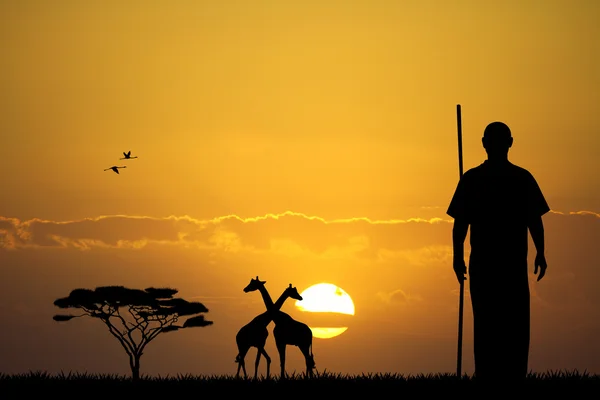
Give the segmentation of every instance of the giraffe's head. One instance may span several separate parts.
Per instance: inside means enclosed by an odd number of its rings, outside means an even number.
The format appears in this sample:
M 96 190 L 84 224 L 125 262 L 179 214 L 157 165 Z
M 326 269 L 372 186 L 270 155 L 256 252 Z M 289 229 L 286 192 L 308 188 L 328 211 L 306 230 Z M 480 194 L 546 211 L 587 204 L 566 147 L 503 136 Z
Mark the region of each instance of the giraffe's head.
M 296 287 L 292 287 L 292 286 L 291 282 L 287 288 L 286 288 L 285 292 L 288 297 L 297 300 L 303 300 L 302 296 L 299 294 Z
M 258 276 L 257 275 L 256 279 L 251 279 L 250 283 L 242 290 L 247 293 L 253 291 L 260 290 L 258 289 L 265 286 L 266 281 L 260 281 Z

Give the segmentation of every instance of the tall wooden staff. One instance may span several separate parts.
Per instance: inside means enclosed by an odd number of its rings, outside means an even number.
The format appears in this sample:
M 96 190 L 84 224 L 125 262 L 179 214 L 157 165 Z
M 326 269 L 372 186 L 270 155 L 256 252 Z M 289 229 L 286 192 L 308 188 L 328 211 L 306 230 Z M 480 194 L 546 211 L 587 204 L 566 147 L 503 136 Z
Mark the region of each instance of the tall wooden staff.
M 457 377 L 460 378 L 462 374 L 461 370 L 462 362 L 462 357 L 463 315 L 464 293 L 464 279 L 460 281 L 459 307 L 458 326 L 458 340 L 457 363 Z M 459 174 L 459 179 L 462 178 L 463 172 L 462 140 L 461 106 L 458 103 L 456 108 L 457 112 L 457 119 L 458 141 Z

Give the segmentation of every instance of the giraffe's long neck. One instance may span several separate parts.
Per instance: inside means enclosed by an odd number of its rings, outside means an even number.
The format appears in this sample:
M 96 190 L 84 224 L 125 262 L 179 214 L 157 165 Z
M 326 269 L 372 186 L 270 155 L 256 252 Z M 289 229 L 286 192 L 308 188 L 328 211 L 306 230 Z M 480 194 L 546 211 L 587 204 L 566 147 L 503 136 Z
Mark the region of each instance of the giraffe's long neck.
M 280 295 L 280 296 L 275 303 L 272 308 L 272 311 L 279 311 L 289 296 L 287 294 L 287 290 Z
M 262 296 L 265 305 L 268 311 L 272 310 L 274 306 L 273 302 L 269 293 L 264 285 L 259 285 L 259 290 Z
M 273 303 L 272 299 L 268 291 L 264 285 L 258 287 L 261 294 L 265 305 L 268 312 L 275 312 L 280 310 L 284 303 L 287 299 L 289 297 L 287 293 L 287 289 L 282 293 L 275 303 Z

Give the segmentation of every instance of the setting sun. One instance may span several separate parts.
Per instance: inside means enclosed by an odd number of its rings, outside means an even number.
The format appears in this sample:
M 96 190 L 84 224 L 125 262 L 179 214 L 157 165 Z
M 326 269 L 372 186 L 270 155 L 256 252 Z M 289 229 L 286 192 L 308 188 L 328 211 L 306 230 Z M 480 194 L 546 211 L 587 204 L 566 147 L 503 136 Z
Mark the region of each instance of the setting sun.
M 340 335 L 348 329 L 347 327 L 333 328 L 315 327 L 311 327 L 314 337 L 320 338 L 323 339 L 327 339 L 335 337 Z
M 303 301 L 296 301 L 296 306 L 300 311 L 312 313 L 331 313 L 347 315 L 355 315 L 355 309 L 354 304 L 349 294 L 339 287 L 333 284 L 327 283 L 320 283 L 309 287 L 301 293 Z M 314 337 L 324 339 L 332 338 L 340 335 L 348 329 L 347 327 L 311 327 Z
M 354 303 L 348 293 L 334 284 L 326 283 L 320 283 L 309 287 L 301 293 L 303 300 L 296 302 L 296 306 L 302 311 L 313 312 L 329 312 L 346 314 L 350 315 L 354 315 L 355 311 Z

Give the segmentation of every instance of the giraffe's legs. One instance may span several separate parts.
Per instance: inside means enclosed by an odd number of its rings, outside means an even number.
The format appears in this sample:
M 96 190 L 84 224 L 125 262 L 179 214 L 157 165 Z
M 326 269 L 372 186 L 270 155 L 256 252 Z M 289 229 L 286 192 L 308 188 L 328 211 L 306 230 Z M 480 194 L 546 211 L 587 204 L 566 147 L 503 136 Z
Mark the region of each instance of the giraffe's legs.
M 236 376 L 236 378 L 238 378 L 240 373 L 240 369 L 242 369 L 244 374 L 244 378 L 247 378 L 246 368 L 245 367 L 245 363 L 244 359 L 242 359 L 238 361 L 238 366 Z
M 264 347 L 260 348 L 261 347 L 257 347 L 257 354 L 255 362 L 255 370 L 254 379 L 256 379 L 258 375 L 258 372 L 261 355 L 263 355 L 264 354 L 268 361 L 268 355 L 266 355 L 266 350 L 265 352 Z
M 284 343 L 277 343 L 276 345 L 278 350 L 280 359 L 281 373 L 280 378 L 285 380 L 286 376 L 285 370 L 286 352 L 286 344 Z
M 238 364 L 237 372 L 236 374 L 236 378 L 238 378 L 240 373 L 240 369 L 242 369 L 244 374 L 244 377 L 247 378 L 247 375 L 245 365 L 245 357 L 249 349 L 242 349 L 236 357 L 236 361 Z
M 268 379 L 270 376 L 270 369 L 271 359 L 264 348 L 263 348 L 259 350 L 265 358 L 267 363 L 267 367 L 266 376 Z M 256 375 L 255 376 L 256 378 Z
M 299 346 L 299 348 L 304 356 L 306 364 L 306 373 L 307 377 L 312 377 L 313 375 L 313 369 L 315 366 L 314 358 L 310 351 L 310 346 Z

